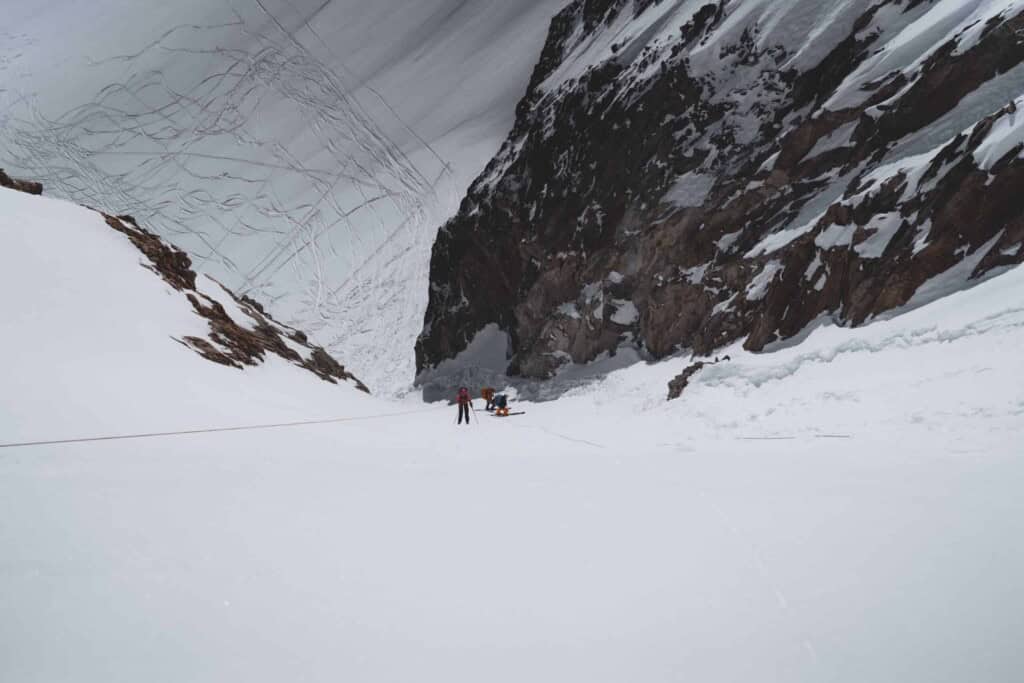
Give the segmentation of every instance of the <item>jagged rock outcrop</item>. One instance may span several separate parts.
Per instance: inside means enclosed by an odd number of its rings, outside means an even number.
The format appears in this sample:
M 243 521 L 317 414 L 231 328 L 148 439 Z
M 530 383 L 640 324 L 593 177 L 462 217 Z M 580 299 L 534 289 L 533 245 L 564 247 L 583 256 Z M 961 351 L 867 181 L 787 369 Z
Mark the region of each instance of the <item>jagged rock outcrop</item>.
M 692 378 L 707 365 L 703 362 L 696 362 L 687 367 L 684 371 L 671 380 L 669 384 L 668 400 L 674 400 L 680 397 Z
M 679 398 L 688 386 L 692 378 L 702 370 L 709 365 L 716 365 L 721 362 L 725 362 L 732 359 L 727 355 L 721 359 L 717 357 L 712 361 L 707 362 L 701 361 L 695 362 L 690 365 L 681 373 L 668 382 L 668 400 L 670 401 Z
M 925 301 L 1024 260 L 1024 201 L 1017 195 L 1024 172 L 1024 117 L 1013 100 L 1024 91 L 1024 2 L 968 1 L 956 6 L 924 0 L 829 0 L 708 2 L 702 6 L 670 0 L 575 0 L 552 21 L 550 34 L 508 139 L 438 236 L 432 253 L 429 304 L 416 351 L 421 372 L 458 353 L 488 324 L 497 323 L 510 337 L 509 374 L 545 379 L 567 362 L 587 362 L 629 344 L 660 358 L 688 348 L 700 356 L 741 338 L 751 351 L 795 335 L 821 316 L 855 326 L 894 308 Z
M 146 266 L 186 298 L 196 313 L 208 321 L 209 331 L 207 337 L 185 336 L 177 340 L 210 361 L 240 369 L 262 363 L 268 353 L 274 354 L 332 383 L 351 382 L 360 390 L 369 393 L 367 387 L 321 347 L 311 344 L 304 333 L 275 321 L 259 303 L 246 296 L 238 296 L 211 278 L 206 278 L 218 290 L 212 294 L 199 284 L 189 256 L 183 251 L 165 242 L 157 235 L 145 229 L 130 215 L 116 216 L 100 212 L 109 227 L 124 235 L 147 258 Z M 36 195 L 42 195 L 42 183 L 11 178 L 0 168 L 0 187 Z M 230 302 L 233 313 L 226 311 L 224 302 Z
M 41 195 L 43 191 L 43 187 L 41 183 L 33 181 L 29 181 L 12 178 L 2 169 L 0 169 L 0 186 L 34 195 Z
M 312 345 L 304 333 L 275 321 L 260 304 L 246 296 L 238 296 L 209 277 L 227 298 L 223 304 L 215 295 L 204 292 L 197 284 L 197 278 L 188 255 L 140 226 L 133 217 L 102 214 L 108 226 L 126 236 L 147 259 L 149 268 L 186 297 L 196 314 L 208 320 L 209 332 L 206 337 L 185 336 L 177 340 L 210 361 L 240 369 L 262 363 L 268 354 L 274 354 L 313 373 L 323 380 L 333 383 L 343 381 L 352 382 L 357 389 L 370 393 L 366 386 L 319 346 Z M 235 309 L 231 314 L 225 308 L 225 302 Z

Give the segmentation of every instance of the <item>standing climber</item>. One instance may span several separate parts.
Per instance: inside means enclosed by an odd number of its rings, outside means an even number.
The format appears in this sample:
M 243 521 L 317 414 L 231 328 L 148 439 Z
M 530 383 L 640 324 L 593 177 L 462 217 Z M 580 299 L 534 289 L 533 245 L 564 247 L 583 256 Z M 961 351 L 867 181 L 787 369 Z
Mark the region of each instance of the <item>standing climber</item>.
M 485 403 L 485 411 L 491 411 L 494 409 L 493 402 L 495 394 L 495 390 L 490 387 L 484 387 L 481 391 L 481 396 Z
M 467 425 L 470 423 L 470 419 L 471 397 L 468 388 L 462 386 L 457 393 L 458 412 L 458 424 L 462 424 L 463 416 Z

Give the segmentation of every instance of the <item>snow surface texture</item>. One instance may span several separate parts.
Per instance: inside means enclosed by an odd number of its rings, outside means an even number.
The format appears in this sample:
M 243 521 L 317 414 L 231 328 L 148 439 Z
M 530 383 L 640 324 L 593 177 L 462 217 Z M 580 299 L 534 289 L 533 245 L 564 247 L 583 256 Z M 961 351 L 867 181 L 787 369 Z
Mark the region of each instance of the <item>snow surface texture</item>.
M 548 404 L 515 403 L 526 415 L 502 420 L 483 415 L 471 427 L 454 426 L 455 408 L 374 397 L 323 382 L 281 360 L 241 371 L 207 362 L 170 338 L 205 326 L 95 213 L 59 201 L 0 191 L 0 348 L 8 361 L 0 391 L 0 442 L 346 417 L 350 422 L 280 429 L 0 450 L 0 680 L 24 683 L 63 681 L 678 681 L 1012 681 L 1024 667 L 1024 496 L 1020 435 L 1024 430 L 1024 267 L 886 321 L 853 330 L 820 325 L 798 345 L 755 356 L 730 347 L 731 359 L 696 374 L 681 400 L 665 403 L 665 384 L 687 361 L 634 364 Z
M 428 259 L 436 228 L 454 211 L 468 184 L 494 154 L 508 130 L 559 0 L 425 0 L 411 3 L 400 0 L 198 0 L 133 2 L 59 0 L 5 7 L 0 52 L 0 165 L 17 175 L 44 181 L 48 193 L 119 214 L 128 212 L 191 254 L 197 266 L 234 290 L 267 301 L 276 317 L 313 333 L 317 343 L 370 373 L 364 380 L 377 392 L 396 392 L 411 384 L 415 370 L 411 352 L 426 306 Z

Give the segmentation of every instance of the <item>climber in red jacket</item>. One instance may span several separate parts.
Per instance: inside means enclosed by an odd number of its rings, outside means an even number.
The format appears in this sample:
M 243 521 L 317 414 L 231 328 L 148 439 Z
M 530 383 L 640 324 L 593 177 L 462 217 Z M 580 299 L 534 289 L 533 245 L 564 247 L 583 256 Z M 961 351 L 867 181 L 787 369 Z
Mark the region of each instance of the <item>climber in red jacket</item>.
M 458 420 L 458 424 L 462 424 L 464 416 L 467 426 L 470 422 L 471 397 L 468 388 L 464 387 L 461 387 L 458 392 L 457 397 L 458 409 L 459 413 Z

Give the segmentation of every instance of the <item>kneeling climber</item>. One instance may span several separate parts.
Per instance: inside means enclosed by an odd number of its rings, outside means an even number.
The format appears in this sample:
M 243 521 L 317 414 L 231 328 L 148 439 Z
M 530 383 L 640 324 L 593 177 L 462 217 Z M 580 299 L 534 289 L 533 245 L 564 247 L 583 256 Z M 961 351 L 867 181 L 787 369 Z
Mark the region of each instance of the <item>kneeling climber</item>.
M 493 404 L 495 409 L 495 415 L 500 416 L 508 416 L 510 411 L 508 405 L 508 400 L 506 395 L 503 394 L 495 396 Z

